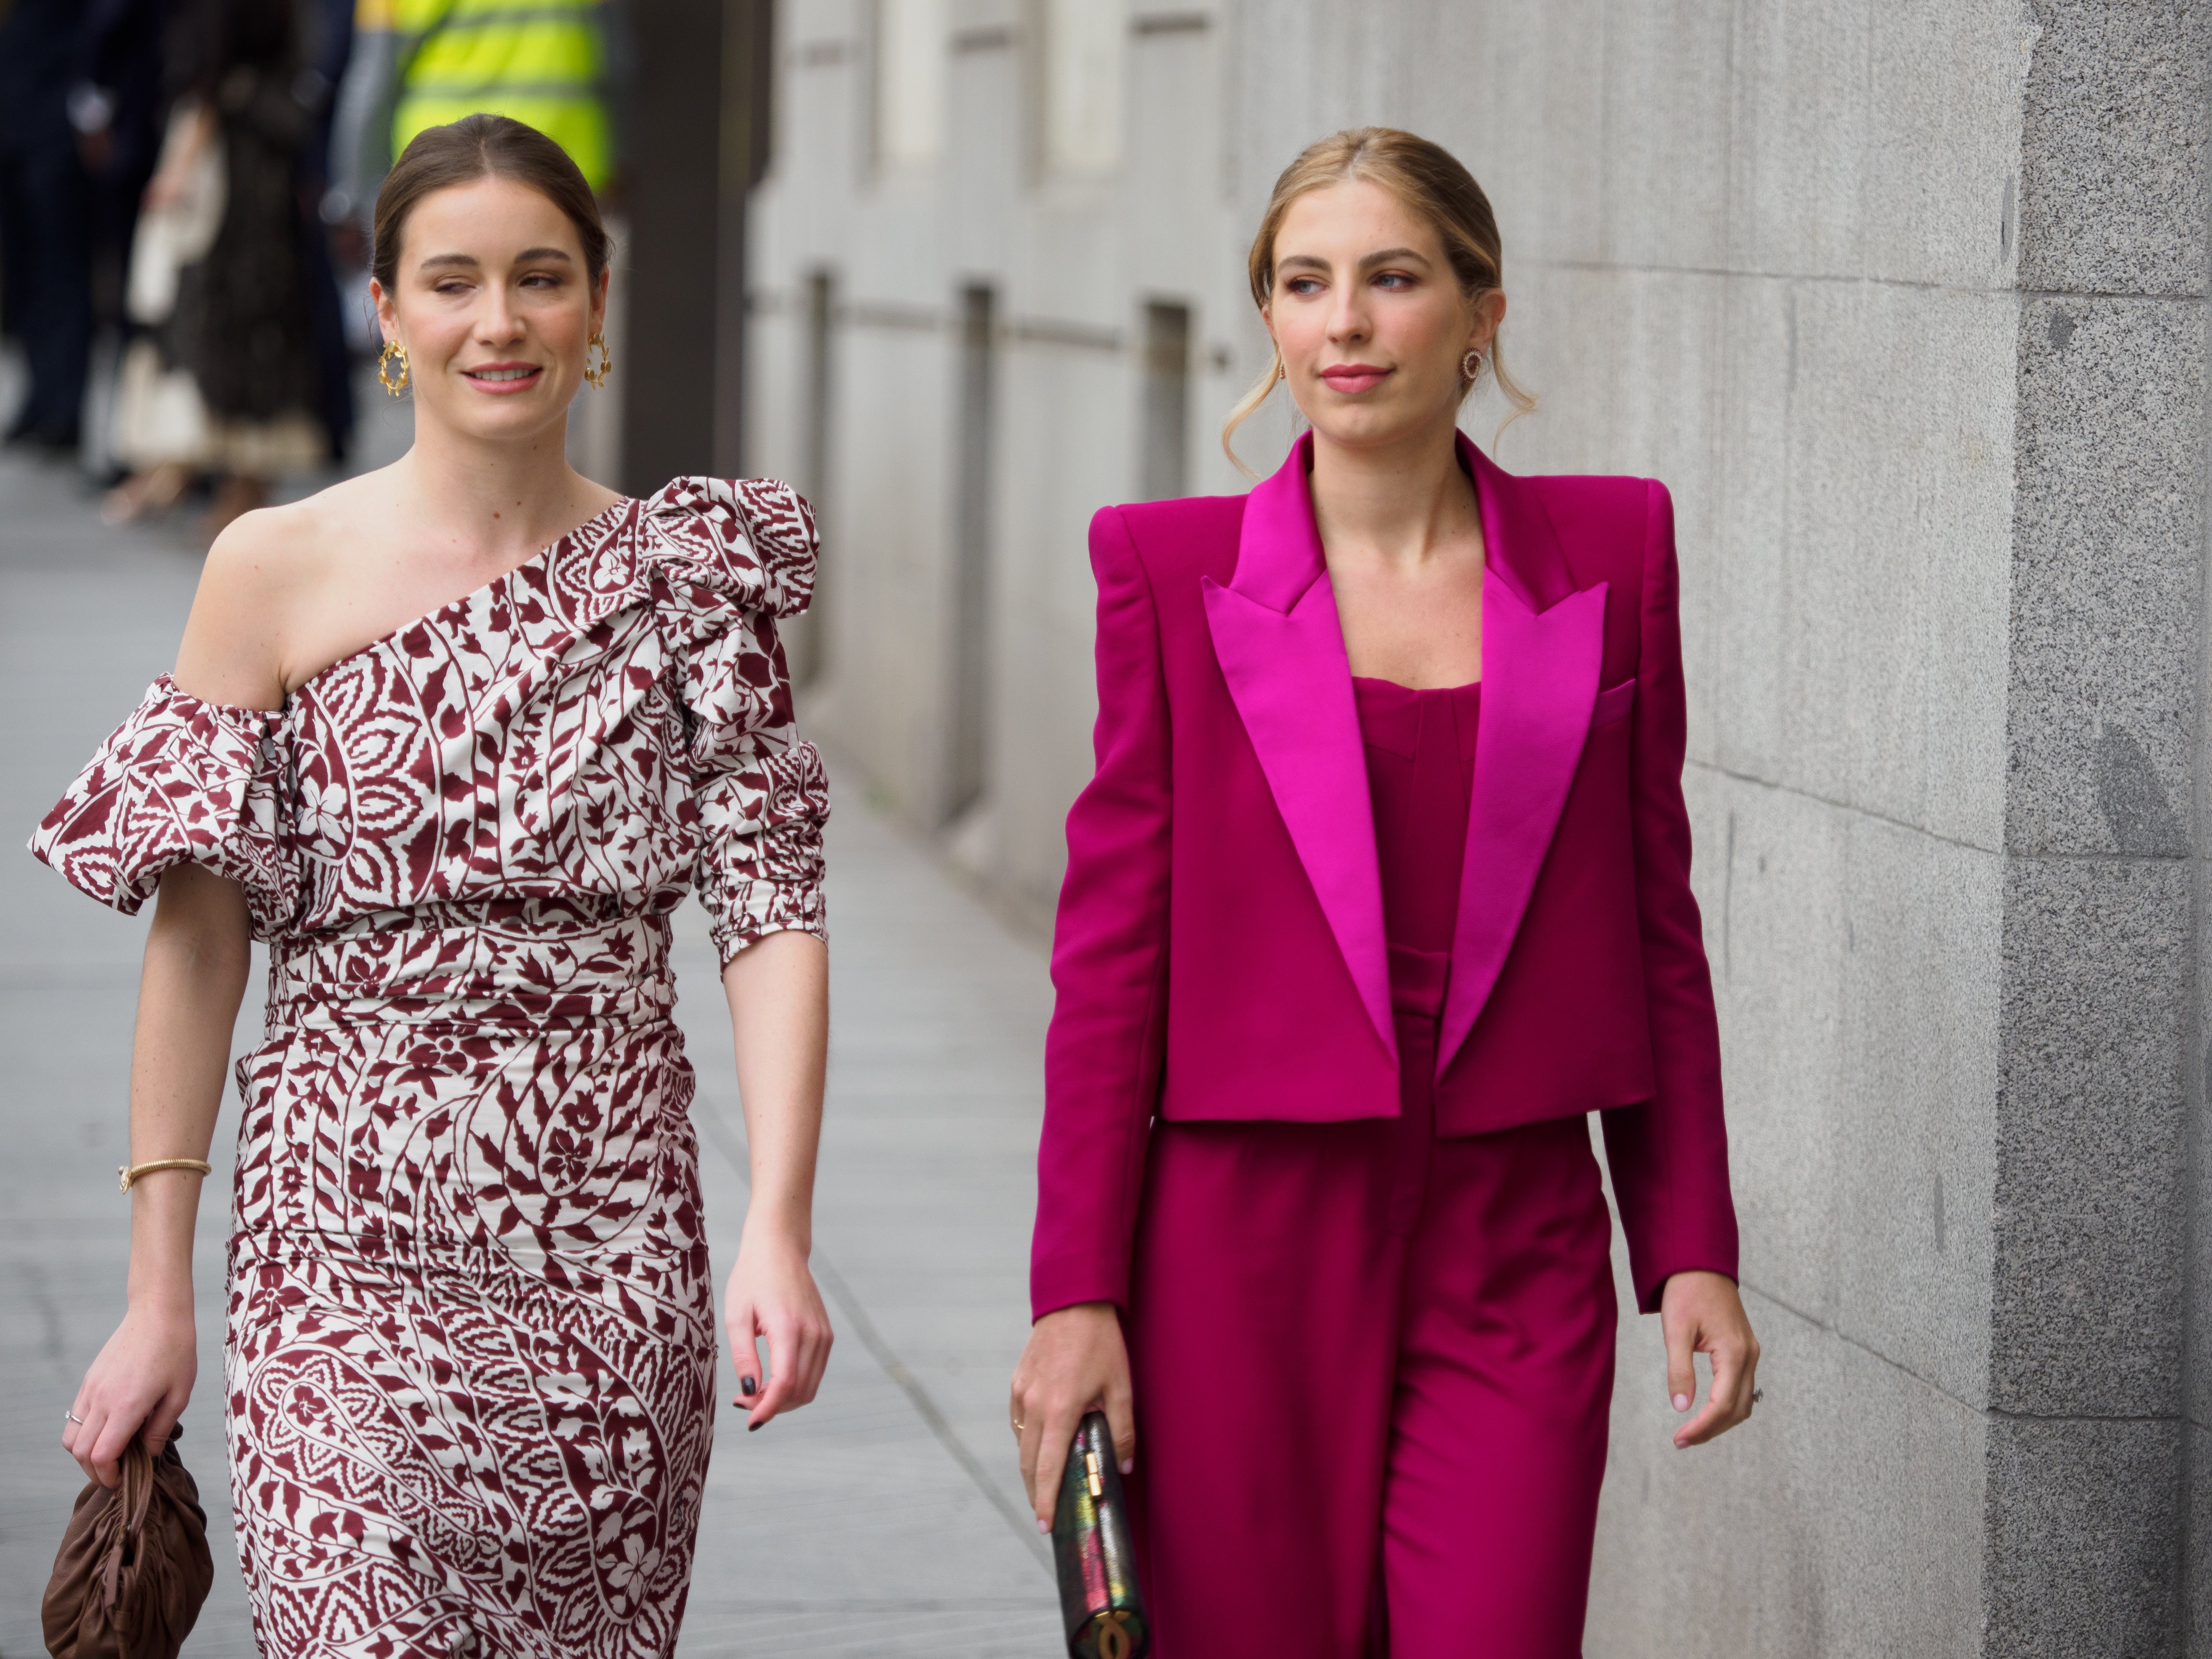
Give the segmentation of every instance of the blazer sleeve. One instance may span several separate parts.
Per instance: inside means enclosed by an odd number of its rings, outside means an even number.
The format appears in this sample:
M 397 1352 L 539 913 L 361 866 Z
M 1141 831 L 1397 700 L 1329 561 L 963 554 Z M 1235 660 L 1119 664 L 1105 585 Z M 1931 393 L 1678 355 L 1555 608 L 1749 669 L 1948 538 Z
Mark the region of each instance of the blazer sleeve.
M 1631 806 L 1643 964 L 1657 1086 L 1651 1100 L 1602 1113 L 1607 1160 L 1626 1241 L 1639 1309 L 1656 1312 L 1665 1280 L 1674 1273 L 1701 1269 L 1737 1275 L 1737 1229 L 1729 1185 L 1715 1007 L 1698 908 L 1690 886 L 1691 835 L 1681 786 L 1686 737 L 1672 502 L 1663 484 L 1649 483 L 1638 678 L 1632 714 Z
M 1127 1303 L 1131 1243 L 1149 1127 L 1160 1087 L 1165 1023 L 1172 800 L 1170 731 L 1158 613 L 1147 576 L 1119 509 L 1108 507 L 1093 517 L 1089 545 L 1098 590 L 1096 651 L 1098 712 L 1094 733 L 1096 775 L 1074 804 L 1067 822 L 1067 863 L 1060 900 L 1051 965 L 1057 1000 L 1047 1040 L 1045 1109 L 1038 1164 L 1038 1206 L 1031 1253 L 1032 1318 L 1081 1302 Z

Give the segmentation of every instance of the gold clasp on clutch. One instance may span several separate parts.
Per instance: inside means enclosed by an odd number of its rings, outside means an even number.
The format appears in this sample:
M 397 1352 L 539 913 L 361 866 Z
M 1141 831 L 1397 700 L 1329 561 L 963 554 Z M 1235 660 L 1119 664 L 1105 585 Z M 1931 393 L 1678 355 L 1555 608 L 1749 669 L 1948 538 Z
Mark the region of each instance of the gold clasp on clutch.
M 1086 1449 L 1085 1455 L 1089 1493 L 1095 1501 L 1103 1497 L 1103 1479 L 1099 1458 L 1096 1451 Z
M 1129 1615 L 1127 1611 L 1115 1610 L 1097 1614 L 1097 1645 L 1099 1659 L 1127 1659 L 1133 1649 L 1133 1643 L 1127 1628 Z

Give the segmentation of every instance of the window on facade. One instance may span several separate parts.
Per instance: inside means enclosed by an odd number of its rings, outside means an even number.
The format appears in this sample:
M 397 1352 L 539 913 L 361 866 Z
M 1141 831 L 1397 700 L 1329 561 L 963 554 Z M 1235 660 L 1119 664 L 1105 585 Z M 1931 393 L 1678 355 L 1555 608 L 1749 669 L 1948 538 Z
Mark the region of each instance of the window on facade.
M 1186 305 L 1154 301 L 1146 305 L 1144 339 L 1140 488 L 1145 500 L 1172 499 L 1188 494 L 1188 472 L 1190 335 L 1190 310 Z
M 953 594 L 953 678 L 946 817 L 956 817 L 982 798 L 988 787 L 989 664 L 992 652 L 989 532 L 995 434 L 997 325 L 995 296 L 991 287 L 978 284 L 963 289 L 955 452 Z
M 834 352 L 836 292 L 834 271 L 819 267 L 805 278 L 805 397 L 799 485 L 814 507 L 817 525 L 824 523 L 828 511 L 833 424 Z M 791 630 L 786 641 L 793 682 L 806 684 L 822 677 L 829 666 L 832 573 L 825 562 L 817 562 L 813 601 L 803 626 Z
M 878 0 L 874 57 L 876 150 L 879 164 L 893 169 L 934 164 L 943 150 L 946 82 L 946 0 Z
M 1042 0 L 1043 157 L 1049 170 L 1058 173 L 1095 175 L 1115 170 L 1122 158 L 1124 67 L 1128 26 L 1125 0 Z

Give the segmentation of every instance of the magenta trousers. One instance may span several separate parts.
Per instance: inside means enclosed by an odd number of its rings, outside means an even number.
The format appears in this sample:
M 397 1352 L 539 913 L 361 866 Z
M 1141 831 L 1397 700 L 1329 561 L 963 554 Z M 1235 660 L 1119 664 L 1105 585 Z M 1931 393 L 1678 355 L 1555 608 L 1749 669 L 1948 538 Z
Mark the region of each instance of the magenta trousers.
M 1613 1377 L 1615 1320 L 1607 1212 L 1584 1118 L 1561 1119 L 1475 1138 L 1436 1139 L 1425 1085 L 1407 1086 L 1401 1118 L 1334 1124 L 1157 1123 L 1138 1227 L 1128 1322 L 1139 1443 L 1131 1501 L 1158 1659 L 1573 1659 L 1579 1655 Z M 1410 1079 L 1432 1069 L 1434 1020 L 1401 1015 L 1400 1048 Z

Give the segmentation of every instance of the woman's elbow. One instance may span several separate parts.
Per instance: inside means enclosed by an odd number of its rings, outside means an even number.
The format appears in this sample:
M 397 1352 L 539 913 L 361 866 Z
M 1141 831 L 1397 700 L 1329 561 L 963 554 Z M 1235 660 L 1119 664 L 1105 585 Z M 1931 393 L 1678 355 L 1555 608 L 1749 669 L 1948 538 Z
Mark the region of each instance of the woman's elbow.
M 193 866 L 182 866 L 166 872 L 161 880 L 146 949 L 149 965 L 159 963 L 212 988 L 243 990 L 251 966 L 251 929 L 244 889 L 238 884 Z

